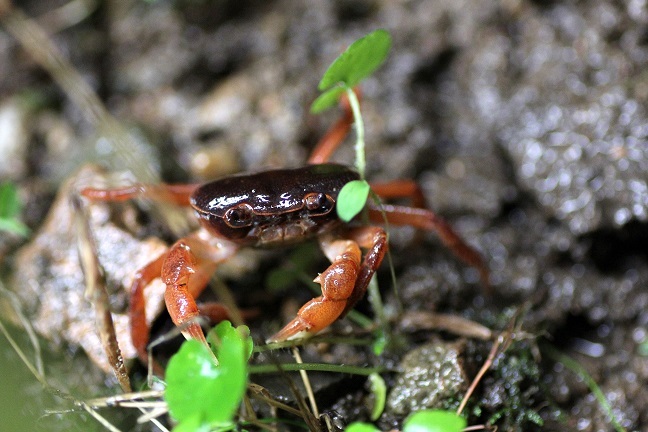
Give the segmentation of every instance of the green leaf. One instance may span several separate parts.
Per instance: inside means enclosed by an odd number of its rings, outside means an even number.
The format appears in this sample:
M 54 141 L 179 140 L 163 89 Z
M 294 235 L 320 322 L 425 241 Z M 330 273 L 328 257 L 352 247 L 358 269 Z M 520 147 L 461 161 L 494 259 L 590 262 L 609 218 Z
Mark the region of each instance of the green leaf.
M 0 231 L 5 231 L 9 232 L 25 237 L 27 237 L 30 231 L 26 225 L 20 221 L 16 219 L 0 219 Z
M 386 333 L 384 328 L 379 327 L 373 331 L 373 337 L 372 350 L 373 354 L 377 356 L 381 356 L 385 350 L 389 341 Z M 372 302 L 370 297 L 370 302 L 374 308 L 374 310 L 378 310 L 378 308 L 382 308 L 382 302 L 381 300 L 375 304 Z M 371 292 L 368 293 L 371 295 Z
M 230 321 L 225 320 L 221 322 L 208 333 L 207 338 L 218 359 L 222 362 L 222 357 L 231 355 L 235 356 L 238 355 L 237 351 L 240 346 L 243 350 L 246 364 L 249 359 L 253 351 L 253 342 L 250 336 L 250 331 L 248 327 L 243 325 L 234 328 Z
M 369 423 L 358 422 L 354 422 L 350 424 L 345 428 L 345 432 L 380 432 L 380 429 L 377 428 L 373 425 Z
M 354 42 L 331 65 L 324 74 L 318 86 L 319 91 L 323 91 L 342 83 L 349 87 L 353 87 L 366 77 L 370 75 L 383 63 L 387 56 L 391 46 L 391 37 L 386 30 L 379 29 Z
M 173 428 L 173 432 L 208 432 L 212 429 L 210 426 L 202 422 L 199 415 L 195 415 L 183 421 Z
M 185 341 L 177 354 L 172 357 L 166 371 L 167 385 L 165 396 L 171 416 L 179 422 L 178 430 L 200 430 L 205 427 L 224 426 L 230 424 L 246 390 L 247 382 L 247 362 L 252 350 L 252 344 L 247 327 L 234 328 L 228 321 L 224 321 L 208 334 L 208 341 L 216 340 L 216 354 L 218 365 L 205 345 L 195 340 Z
M 12 219 L 16 217 L 20 211 L 20 203 L 16 187 L 13 183 L 5 182 L 0 185 L 0 219 Z
M 178 352 L 170 360 L 166 371 L 167 385 L 165 396 L 171 416 L 181 423 L 187 422 L 193 424 L 208 424 L 210 413 L 208 408 L 217 403 L 219 391 L 222 390 L 222 369 L 217 366 L 211 353 L 201 342 L 194 340 L 186 340 Z M 227 416 L 222 416 L 223 421 L 227 420 Z
M 29 234 L 29 228 L 22 222 L 18 218 L 21 209 L 21 205 L 16 187 L 13 183 L 5 182 L 0 185 L 0 231 L 6 231 L 25 237 Z
M 338 196 L 336 207 L 338 215 L 344 222 L 348 222 L 361 212 L 364 207 L 369 193 L 370 187 L 366 180 L 355 180 L 349 182 L 342 187 Z
M 384 410 L 386 399 L 386 394 L 387 390 L 385 382 L 381 376 L 377 373 L 372 373 L 369 377 L 370 384 L 373 395 L 375 400 L 371 415 L 371 420 L 374 421 L 378 419 L 382 414 Z
M 345 92 L 345 87 L 341 86 L 337 86 L 331 88 L 327 90 L 318 97 L 311 105 L 310 109 L 311 113 L 316 114 L 320 113 L 336 105 L 339 99 L 341 94 Z
M 460 432 L 466 427 L 467 423 L 465 419 L 459 415 L 453 412 L 440 410 L 425 410 L 414 413 L 405 420 L 402 431 L 405 432 Z

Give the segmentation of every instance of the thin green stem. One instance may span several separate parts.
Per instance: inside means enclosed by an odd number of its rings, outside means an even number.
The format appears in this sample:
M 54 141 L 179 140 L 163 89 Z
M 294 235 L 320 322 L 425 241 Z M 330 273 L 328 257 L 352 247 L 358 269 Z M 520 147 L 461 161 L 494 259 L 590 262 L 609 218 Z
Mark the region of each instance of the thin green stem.
M 384 371 L 384 368 L 374 367 L 364 367 L 345 365 L 314 363 L 302 363 L 300 364 L 291 363 L 278 365 L 273 364 L 257 365 L 253 365 L 249 366 L 249 374 L 270 373 L 276 373 L 282 371 L 299 371 L 303 370 L 329 372 L 350 374 L 368 376 L 374 373 L 379 373 Z
M 365 143 L 364 139 L 365 137 L 363 120 L 362 119 L 360 109 L 360 104 L 356 94 L 352 88 L 345 86 L 345 88 L 353 115 L 356 128 L 356 138 L 355 151 L 356 153 L 355 164 L 361 178 L 365 179 L 365 169 L 366 165 L 365 156 Z
M 296 346 L 303 346 L 309 344 L 325 343 L 330 344 L 344 344 L 358 346 L 364 346 L 371 345 L 372 341 L 368 338 L 356 337 L 338 337 L 325 335 L 315 336 L 316 337 L 284 341 L 282 342 L 274 342 L 263 345 L 255 345 L 253 350 L 255 353 L 271 351 L 276 349 L 289 348 Z M 367 321 L 369 325 L 373 322 L 368 318 L 363 316 Z M 348 313 L 351 314 L 352 310 Z
M 368 286 L 369 300 L 374 311 L 378 322 L 380 327 L 386 335 L 389 333 L 389 324 L 388 319 L 385 312 L 377 280 L 375 276 L 371 278 Z
M 619 422 L 611 406 L 602 390 L 586 369 L 579 363 L 575 360 L 551 346 L 549 345 L 543 346 L 543 351 L 549 355 L 553 360 L 559 362 L 576 374 L 584 381 L 597 400 L 600 406 L 606 414 L 608 418 L 617 432 L 626 432 L 626 430 Z

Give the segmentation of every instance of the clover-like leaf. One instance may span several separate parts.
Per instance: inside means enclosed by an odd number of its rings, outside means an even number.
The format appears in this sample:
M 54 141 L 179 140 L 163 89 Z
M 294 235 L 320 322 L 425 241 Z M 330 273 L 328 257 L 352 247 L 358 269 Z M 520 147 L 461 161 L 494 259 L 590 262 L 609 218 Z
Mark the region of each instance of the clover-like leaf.
M 380 432 L 380 429 L 379 429 L 375 426 L 369 423 L 359 422 L 355 422 L 350 424 L 345 428 L 345 432 Z
M 385 30 L 379 29 L 357 40 L 348 47 L 330 66 L 324 74 L 318 86 L 319 91 L 323 91 L 342 83 L 348 87 L 353 87 L 365 78 L 370 75 L 383 63 L 387 56 L 391 47 L 391 35 Z
M 345 88 L 341 86 L 337 86 L 328 89 L 317 98 L 311 105 L 310 109 L 311 113 L 316 114 L 320 113 L 336 105 L 339 99 L 341 94 L 345 92 Z
M 386 394 L 387 390 L 385 382 L 383 378 L 377 373 L 372 373 L 369 377 L 371 391 L 374 396 L 374 406 L 372 410 L 371 416 L 371 420 L 374 421 L 378 419 L 382 414 L 384 410 L 386 401 Z
M 466 426 L 466 419 L 453 412 L 440 410 L 422 410 L 414 413 L 405 420 L 402 431 L 405 432 L 461 432 Z
M 216 354 L 218 364 L 206 346 L 195 340 L 185 341 L 178 352 L 170 359 L 166 373 L 167 386 L 165 396 L 171 416 L 179 422 L 178 428 L 186 431 L 190 424 L 194 429 L 202 429 L 206 427 L 221 426 L 230 424 L 246 390 L 247 382 L 247 362 L 252 350 L 252 345 L 247 328 L 234 328 L 228 321 L 224 321 L 208 334 L 208 340 L 217 340 Z
M 345 184 L 340 191 L 338 195 L 336 207 L 338 215 L 343 222 L 348 222 L 361 212 L 364 207 L 370 190 L 370 186 L 366 180 L 354 180 Z
M 225 320 L 221 322 L 208 333 L 207 339 L 211 344 L 219 361 L 225 356 L 226 358 L 230 356 L 234 358 L 238 358 L 238 348 L 242 346 L 245 357 L 245 362 L 248 361 L 253 351 L 253 342 L 250 336 L 250 331 L 248 327 L 243 325 L 234 328 L 230 321 Z

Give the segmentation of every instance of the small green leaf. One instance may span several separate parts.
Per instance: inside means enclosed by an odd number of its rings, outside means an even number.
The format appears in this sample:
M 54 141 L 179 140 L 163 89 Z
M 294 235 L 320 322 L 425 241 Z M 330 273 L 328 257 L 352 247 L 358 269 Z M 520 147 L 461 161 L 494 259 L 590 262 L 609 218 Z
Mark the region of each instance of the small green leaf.
M 30 231 L 26 225 L 20 221 L 16 219 L 0 219 L 0 231 L 5 231 L 9 232 L 25 237 L 27 237 Z
M 380 429 L 377 428 L 373 425 L 369 423 L 359 422 L 354 422 L 350 424 L 345 428 L 345 432 L 380 432 Z
M 311 105 L 310 109 L 311 113 L 316 114 L 320 113 L 336 105 L 339 99 L 341 94 L 345 92 L 345 87 L 340 86 L 336 86 L 327 90 L 318 97 Z
M 252 343 L 249 337 L 249 330 L 244 326 L 235 329 L 228 321 L 224 321 L 207 335 L 208 340 L 214 341 L 216 356 L 219 360 L 217 365 L 212 354 L 202 343 L 192 340 L 185 341 L 177 354 L 172 357 L 166 371 L 167 385 L 165 396 L 171 416 L 178 421 L 180 430 L 190 430 L 190 424 L 195 431 L 204 427 L 223 426 L 230 424 L 246 390 L 247 382 L 247 362 L 252 350 Z
M 377 373 L 372 373 L 369 377 L 370 384 L 372 392 L 374 396 L 374 406 L 372 410 L 371 416 L 371 420 L 374 421 L 378 419 L 382 414 L 384 410 L 386 399 L 386 394 L 387 390 L 385 382 L 381 376 Z
M 192 424 L 208 424 L 209 408 L 218 401 L 218 393 L 222 386 L 222 382 L 217 378 L 222 375 L 222 371 L 215 363 L 212 355 L 201 342 L 194 340 L 186 340 L 178 352 L 170 360 L 166 371 L 167 385 L 165 396 L 172 417 L 182 423 L 186 421 Z
M 387 336 L 383 328 L 378 328 L 373 332 L 374 338 L 372 345 L 372 352 L 377 356 L 381 356 L 387 346 L 388 340 Z
M 211 428 L 210 426 L 202 422 L 199 415 L 196 415 L 187 419 L 173 428 L 173 432 L 210 432 Z
M 0 231 L 6 231 L 23 236 L 27 236 L 29 233 L 29 228 L 17 218 L 20 215 L 21 205 L 16 187 L 13 183 L 5 182 L 0 185 Z
M 248 327 L 243 325 L 234 328 L 230 321 L 225 320 L 221 322 L 208 333 L 207 338 L 208 342 L 210 342 L 219 361 L 223 355 L 229 356 L 230 354 L 237 356 L 239 347 L 242 347 L 245 357 L 245 362 L 248 361 L 253 351 L 253 342 L 250 336 L 250 331 Z
M 414 413 L 405 420 L 402 431 L 405 432 L 460 432 L 466 427 L 467 423 L 465 419 L 459 415 L 453 412 L 440 410 L 425 410 Z
M 349 182 L 342 187 L 339 194 L 336 206 L 338 215 L 344 222 L 348 222 L 361 212 L 364 207 L 369 193 L 370 187 L 366 180 L 355 180 Z
M 349 87 L 353 87 L 366 77 L 370 75 L 383 63 L 386 58 L 391 46 L 391 37 L 386 30 L 379 29 L 354 42 L 331 65 L 324 74 L 318 86 L 319 91 L 323 91 L 342 83 Z
M 5 219 L 11 219 L 17 216 L 20 211 L 20 203 L 16 186 L 12 183 L 6 182 L 0 185 L 0 218 Z

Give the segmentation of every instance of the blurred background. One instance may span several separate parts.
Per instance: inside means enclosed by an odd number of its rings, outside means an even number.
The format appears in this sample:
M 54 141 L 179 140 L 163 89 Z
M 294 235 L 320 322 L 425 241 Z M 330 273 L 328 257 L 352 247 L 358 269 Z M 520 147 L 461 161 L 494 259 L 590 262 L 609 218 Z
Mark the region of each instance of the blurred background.
M 46 0 L 1 1 L 0 8 L 0 172 L 5 198 L 14 190 L 20 206 L 3 197 L 0 216 L 9 221 L 0 235 L 1 320 L 33 360 L 35 354 L 15 308 L 34 326 L 43 347 L 49 385 L 79 399 L 118 392 L 114 379 L 101 370 L 91 305 L 84 298 L 73 227 L 74 213 L 65 198 L 75 187 L 63 185 L 90 164 L 99 164 L 107 171 L 83 171 L 84 181 L 122 184 L 126 181 L 200 182 L 241 171 L 300 165 L 338 114 L 335 110 L 317 117 L 308 113 L 323 71 L 351 42 L 377 28 L 388 29 L 394 42 L 386 64 L 362 85 L 363 115 L 367 132 L 367 167 L 369 180 L 416 179 L 432 209 L 451 222 L 466 240 L 481 251 L 492 273 L 493 296 L 484 295 L 474 270 L 463 266 L 430 234 L 417 242 L 410 230 L 393 230 L 390 241 L 404 310 L 457 314 L 501 331 L 511 313 L 524 304 L 523 330 L 539 338 L 503 356 L 479 389 L 470 425 L 493 419 L 504 430 L 535 430 L 543 418 L 546 430 L 606 431 L 615 429 L 609 412 L 626 431 L 648 429 L 648 155 L 648 10 L 645 1 L 415 0 L 250 1 L 246 0 Z M 126 329 L 124 282 L 179 232 L 188 229 L 134 206 L 99 206 L 90 215 L 105 270 L 118 329 Z M 88 414 L 71 410 L 75 405 L 47 390 L 31 375 L 5 337 L 0 335 L 0 430 L 103 430 Z M 269 273 L 286 265 L 286 254 L 246 252 L 223 272 L 234 291 L 247 289 L 243 303 L 291 309 L 283 302 L 303 303 L 311 294 L 297 283 L 279 293 L 263 291 Z M 437 403 L 393 393 L 379 427 L 396 428 L 408 412 Z M 360 381 L 326 402 L 345 422 L 366 419 L 366 410 L 350 402 L 364 392 Z M 590 373 L 611 407 L 602 406 L 581 377 L 548 352 L 564 352 Z M 388 359 L 393 363 L 436 338 L 437 332 L 416 327 L 405 330 L 409 346 Z M 484 362 L 484 350 L 467 343 L 459 355 L 467 365 Z M 396 309 L 388 269 L 379 273 L 387 308 Z M 107 413 L 126 430 L 134 427 L 135 414 Z M 338 162 L 353 164 L 351 139 L 333 157 Z M 285 316 L 262 316 L 252 327 L 263 333 L 266 319 L 285 322 Z M 349 352 L 334 348 L 329 361 L 345 362 Z M 71 66 L 55 61 L 60 54 Z M 368 354 L 353 352 L 361 361 Z

